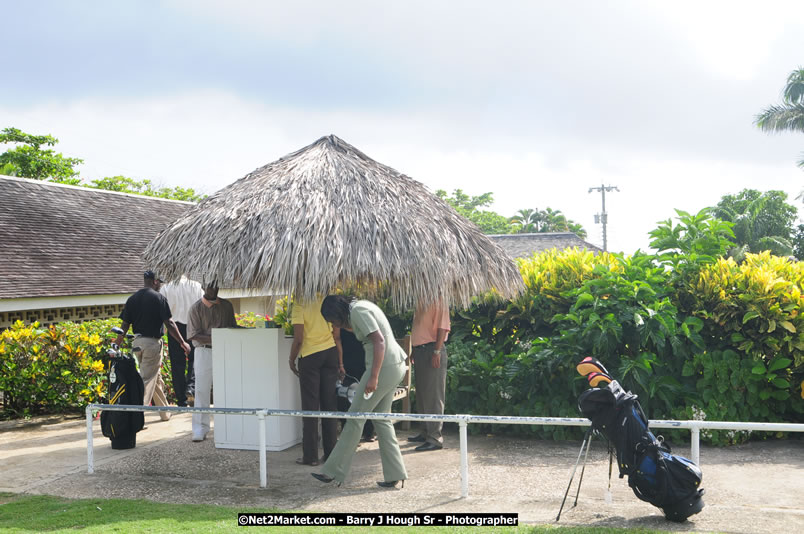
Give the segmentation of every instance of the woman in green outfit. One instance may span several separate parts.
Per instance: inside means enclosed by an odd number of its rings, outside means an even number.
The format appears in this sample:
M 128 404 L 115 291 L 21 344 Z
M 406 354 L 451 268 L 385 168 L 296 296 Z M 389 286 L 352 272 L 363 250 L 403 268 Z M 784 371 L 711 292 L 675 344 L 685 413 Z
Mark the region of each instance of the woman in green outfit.
M 373 412 L 390 413 L 394 391 L 406 373 L 406 355 L 397 343 L 384 313 L 374 303 L 340 295 L 329 295 L 322 301 L 321 312 L 324 318 L 334 326 L 351 331 L 364 346 L 366 357 L 366 370 L 361 379 L 350 412 Z M 349 418 L 346 423 L 335 447 L 323 467 L 323 473 L 312 473 L 313 477 L 325 483 L 336 481 L 340 485 L 348 474 L 361 434 L 365 420 Z M 382 487 L 394 487 L 401 481 L 403 486 L 407 475 L 393 426 L 389 421 L 374 420 L 374 425 L 379 444 L 384 480 L 377 483 Z

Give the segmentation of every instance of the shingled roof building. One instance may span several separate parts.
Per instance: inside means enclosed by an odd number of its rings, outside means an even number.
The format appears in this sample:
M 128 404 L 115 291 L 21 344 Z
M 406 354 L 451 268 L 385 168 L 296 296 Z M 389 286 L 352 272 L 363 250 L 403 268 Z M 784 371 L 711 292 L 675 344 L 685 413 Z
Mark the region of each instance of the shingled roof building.
M 560 233 L 536 233 L 514 234 L 500 234 L 488 236 L 509 255 L 514 258 L 526 258 L 536 253 L 555 248 L 559 250 L 575 247 L 590 250 L 596 254 L 604 251 L 600 248 L 585 241 L 575 234 L 570 232 L 562 232 Z
M 118 316 L 127 297 L 143 285 L 141 254 L 154 237 L 190 207 L 192 203 L 10 177 L 0 176 L 0 310 L 0 328 L 5 328 L 17 320 L 47 324 L 68 320 L 77 321 Z

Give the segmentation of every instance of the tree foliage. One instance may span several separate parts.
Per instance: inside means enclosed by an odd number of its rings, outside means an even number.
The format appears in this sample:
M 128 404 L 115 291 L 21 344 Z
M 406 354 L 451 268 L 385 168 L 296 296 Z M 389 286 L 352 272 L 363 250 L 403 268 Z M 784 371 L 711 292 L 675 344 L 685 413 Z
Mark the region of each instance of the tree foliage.
M 618 381 L 636 394 L 649 417 L 659 419 L 701 419 L 735 421 L 776 421 L 801 422 L 804 418 L 804 299 L 800 289 L 804 279 L 804 264 L 766 253 L 748 254 L 742 265 L 722 256 L 710 261 L 707 253 L 722 248 L 720 229 L 729 225 L 708 215 L 694 216 L 683 214 L 679 242 L 683 249 L 698 251 L 681 261 L 669 254 L 594 254 L 580 250 L 545 251 L 519 263 L 526 291 L 515 300 L 502 302 L 489 296 L 477 298 L 471 309 L 454 311 L 452 324 L 446 412 L 530 416 L 577 417 L 577 397 L 588 385 L 574 368 L 588 354 L 600 359 Z M 479 426 L 470 431 L 524 432 L 560 440 L 580 436 L 580 431 L 569 429 Z M 706 431 L 701 437 L 718 445 L 744 441 L 748 434 L 729 431 Z M 702 234 L 715 234 L 716 243 L 687 231 L 691 227 L 707 229 Z M 685 268 L 671 269 L 670 259 Z M 688 438 L 671 431 L 669 437 Z
M 572 232 L 582 238 L 586 237 L 587 233 L 581 225 L 569 219 L 560 211 L 548 207 L 544 210 L 534 209 L 525 209 L 519 210 L 517 214 L 510 218 L 509 222 L 512 226 L 514 233 L 537 233 L 560 232 Z
M 140 181 L 127 177 L 118 175 L 94 180 L 86 187 L 121 192 L 184 201 L 197 202 L 206 197 L 191 188 L 184 188 L 176 186 L 172 188 L 167 187 L 155 188 L 151 180 L 145 179 Z
M 713 209 L 713 213 L 722 220 L 733 223 L 733 231 L 736 244 L 740 247 L 747 246 L 748 251 L 756 253 L 767 250 L 776 255 L 787 256 L 793 253 L 792 239 L 794 231 L 793 225 L 797 212 L 796 208 L 786 202 L 787 196 L 786 192 L 773 190 L 764 193 L 753 189 L 745 189 L 736 195 L 725 195 Z
M 451 413 L 488 413 L 531 416 L 577 416 L 576 399 L 588 385 L 574 370 L 578 361 L 588 354 L 600 359 L 624 386 L 638 394 L 643 407 L 651 418 L 801 422 L 804 418 L 804 299 L 800 290 L 804 279 L 804 264 L 766 253 L 746 254 L 742 264 L 724 256 L 734 246 L 733 223 L 716 218 L 708 208 L 694 215 L 677 209 L 677 219 L 664 221 L 651 234 L 657 254 L 596 254 L 575 250 L 542 252 L 518 263 L 527 290 L 520 297 L 503 303 L 489 295 L 477 298 L 469 310 L 456 310 L 451 327 L 447 411 Z M 701 436 L 712 443 L 725 444 L 746 440 L 748 433 L 729 431 L 705 431 Z M 534 435 L 564 439 L 580 435 L 574 430 L 538 427 L 523 430 Z M 523 432 L 522 428 L 491 427 L 472 430 Z M 670 431 L 668 437 L 683 437 Z
M 75 184 L 81 180 L 78 179 L 79 173 L 74 167 L 84 162 L 82 159 L 66 157 L 62 153 L 57 153 L 52 149 L 42 147 L 56 146 L 58 139 L 49 135 L 34 135 L 23 132 L 16 128 L 11 127 L 3 129 L 0 133 L 0 143 L 17 145 L 0 155 L 0 172 L 7 175 L 42 180 L 48 179 L 55 182 Z
M 478 196 L 470 196 L 464 193 L 462 189 L 455 189 L 450 197 L 445 190 L 437 190 L 436 195 L 455 209 L 458 213 L 477 225 L 484 234 L 504 234 L 511 233 L 510 225 L 507 218 L 493 211 L 481 209 L 487 207 L 493 203 L 493 194 L 488 192 Z
M 544 210 L 532 209 L 521 209 L 515 216 L 507 218 L 495 212 L 484 209 L 493 203 L 493 194 L 489 192 L 476 196 L 470 196 L 461 189 L 455 189 L 451 196 L 444 190 L 437 190 L 436 195 L 450 205 L 460 214 L 474 223 L 486 234 L 533 233 L 560 232 L 572 232 L 582 238 L 587 236 L 586 230 L 579 224 L 566 218 L 560 210 L 554 210 L 548 207 Z
M 793 238 L 793 255 L 800 261 L 804 260 L 804 224 L 799 224 L 796 229 L 795 234 Z
M 652 240 L 649 245 L 660 253 L 659 260 L 670 264 L 676 268 L 679 264 L 699 263 L 711 263 L 721 256 L 725 255 L 728 249 L 734 246 L 734 233 L 732 229 L 733 223 L 723 221 L 713 216 L 711 208 L 704 208 L 696 214 L 691 214 L 682 210 L 676 210 L 678 223 L 674 225 L 671 219 L 659 222 L 658 227 L 649 233 Z
M 755 117 L 755 124 L 765 132 L 776 133 L 790 131 L 804 132 L 804 68 L 800 67 L 789 74 L 783 94 L 783 100 L 782 104 L 769 106 Z M 798 162 L 799 166 L 804 167 L 804 158 Z
M 123 176 L 114 176 L 93 180 L 88 184 L 82 181 L 75 166 L 83 163 L 83 159 L 66 157 L 50 149 L 43 149 L 42 146 L 55 146 L 59 140 L 50 135 L 37 135 L 25 133 L 15 127 L 4 128 L 0 134 L 0 143 L 18 145 L 0 155 L 0 175 L 4 175 L 50 181 L 65 184 L 185 201 L 197 202 L 206 197 L 191 188 L 173 187 L 157 187 L 148 179 L 138 180 Z

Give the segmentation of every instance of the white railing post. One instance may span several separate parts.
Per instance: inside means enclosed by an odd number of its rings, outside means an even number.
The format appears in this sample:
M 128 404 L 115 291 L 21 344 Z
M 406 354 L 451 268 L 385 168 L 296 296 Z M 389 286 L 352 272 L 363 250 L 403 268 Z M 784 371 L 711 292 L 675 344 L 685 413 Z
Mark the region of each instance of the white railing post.
M 469 494 L 468 454 L 467 445 L 467 419 L 463 418 L 459 423 L 460 457 L 461 483 L 461 498 L 467 498 Z
M 94 474 L 94 454 L 93 431 L 93 425 L 92 410 L 90 405 L 88 405 L 85 410 L 86 414 L 87 444 L 87 470 L 88 474 Z
M 691 428 L 691 459 L 694 463 L 700 467 L 700 429 L 696 425 Z
M 266 413 L 264 409 L 257 412 L 258 424 L 259 446 L 260 483 L 260 488 L 267 488 L 267 475 L 266 442 Z

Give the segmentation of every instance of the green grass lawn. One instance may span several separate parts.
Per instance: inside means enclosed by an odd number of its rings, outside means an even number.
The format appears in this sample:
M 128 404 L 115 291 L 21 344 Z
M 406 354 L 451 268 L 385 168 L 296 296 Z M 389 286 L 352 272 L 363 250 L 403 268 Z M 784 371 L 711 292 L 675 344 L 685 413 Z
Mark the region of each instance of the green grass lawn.
M 256 511 L 267 513 L 278 513 L 283 511 L 274 509 L 258 510 L 248 510 L 209 505 L 187 505 L 156 503 L 144 500 L 98 499 L 73 500 L 49 496 L 35 496 L 6 493 L 0 493 L 0 531 L 5 533 L 58 532 L 140 532 L 168 533 L 173 532 L 242 532 L 256 527 L 238 527 L 237 522 L 237 512 Z M 657 531 L 602 528 L 543 526 L 495 527 L 337 527 L 262 527 L 258 532 L 279 531 L 284 533 L 324 531 L 328 534 L 368 532 L 421 533 L 440 532 L 445 533 L 527 533 L 578 534 L 652 533 Z

